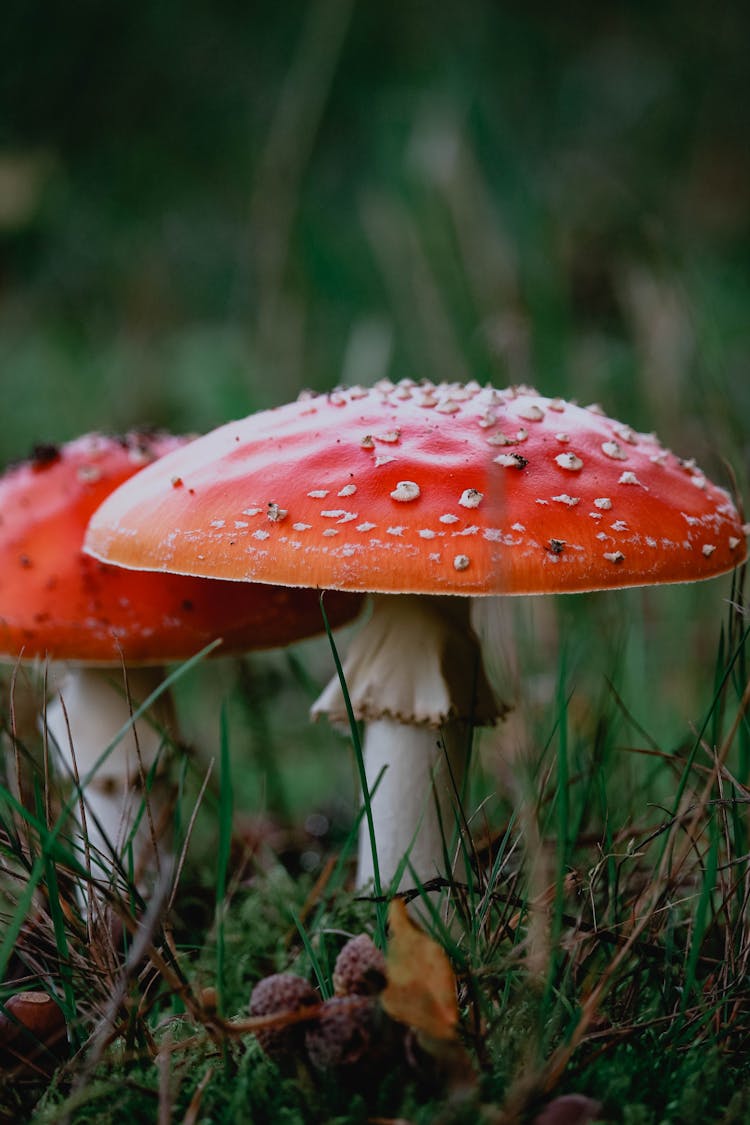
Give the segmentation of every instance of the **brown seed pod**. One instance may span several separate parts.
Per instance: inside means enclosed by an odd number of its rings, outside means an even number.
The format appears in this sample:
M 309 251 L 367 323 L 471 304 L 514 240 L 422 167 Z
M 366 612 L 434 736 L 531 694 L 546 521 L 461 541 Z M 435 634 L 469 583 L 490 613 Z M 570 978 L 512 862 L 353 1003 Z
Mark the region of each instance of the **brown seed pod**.
M 585 1125 L 598 1116 L 601 1109 L 601 1103 L 583 1095 L 577 1094 L 568 1094 L 557 1097 L 548 1103 L 534 1119 L 532 1125 Z
M 63 1013 L 56 1001 L 43 991 L 25 991 L 10 997 L 4 1004 L 5 1011 L 0 1014 L 0 1065 L 7 1068 L 48 1072 L 53 1069 L 56 1061 L 67 1054 L 66 1024 Z
M 336 996 L 324 1002 L 318 1019 L 307 1027 L 305 1034 L 305 1044 L 310 1062 L 319 1070 L 352 1066 L 362 1060 L 370 1051 L 374 1027 L 374 1002 L 365 998 Z
M 376 995 L 384 989 L 387 982 L 385 957 L 367 934 L 361 934 L 347 941 L 340 951 L 335 963 L 333 974 L 334 989 L 337 995 Z
M 307 981 L 293 973 L 277 973 L 261 980 L 252 991 L 249 1008 L 251 1016 L 264 1016 L 286 1012 L 295 1012 L 305 1007 L 316 1006 L 319 1002 L 319 997 Z M 264 1052 L 277 1061 L 285 1061 L 303 1046 L 304 1026 L 299 1023 L 286 1026 L 257 1030 L 256 1037 Z

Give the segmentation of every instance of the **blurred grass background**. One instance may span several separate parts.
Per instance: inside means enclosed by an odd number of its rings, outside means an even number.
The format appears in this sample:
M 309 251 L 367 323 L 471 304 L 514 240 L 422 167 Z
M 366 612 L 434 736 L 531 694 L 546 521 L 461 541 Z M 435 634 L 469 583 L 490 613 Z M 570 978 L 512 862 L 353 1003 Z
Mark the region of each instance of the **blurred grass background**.
M 644 428 L 727 484 L 725 458 L 747 486 L 750 406 L 750 100 L 747 96 L 748 9 L 735 0 L 714 9 L 694 3 L 547 4 L 466 0 L 462 5 L 341 0 L 103 4 L 6 0 L 0 80 L 0 461 L 23 457 L 35 442 L 68 439 L 83 431 L 147 425 L 202 431 L 234 416 L 291 399 L 303 388 L 404 377 L 536 383 L 540 392 L 601 401 L 609 414 Z M 587 661 L 596 694 L 602 669 L 619 670 L 621 690 L 645 706 L 657 739 L 708 701 L 725 585 L 701 591 L 639 592 L 565 600 L 563 632 L 580 629 L 569 666 L 577 677 Z M 255 702 L 250 732 L 270 769 L 273 745 L 303 736 L 322 755 L 331 735 L 306 731 L 307 677 L 325 679 L 325 648 L 311 646 L 291 678 L 288 656 L 248 664 L 239 697 Z M 541 656 L 524 622 L 512 661 L 554 677 L 557 633 L 549 624 Z M 186 684 L 186 723 L 199 741 L 216 739 L 217 719 Z M 219 692 L 236 692 L 235 672 L 219 665 L 206 674 Z M 299 798 L 306 804 L 319 772 L 312 764 Z
M 736 1 L 713 10 L 693 3 L 552 6 L 470 0 L 462 5 L 321 0 L 297 2 L 76 4 L 10 0 L 4 7 L 0 108 L 0 359 L 4 406 L 0 423 L 0 458 L 22 457 L 35 440 L 68 438 L 88 428 L 153 424 L 202 430 L 230 417 L 344 380 L 406 376 L 535 382 L 541 391 L 602 399 L 611 414 L 659 432 L 681 451 L 747 452 L 750 340 L 747 312 L 750 236 L 750 100 L 747 94 L 747 9 Z

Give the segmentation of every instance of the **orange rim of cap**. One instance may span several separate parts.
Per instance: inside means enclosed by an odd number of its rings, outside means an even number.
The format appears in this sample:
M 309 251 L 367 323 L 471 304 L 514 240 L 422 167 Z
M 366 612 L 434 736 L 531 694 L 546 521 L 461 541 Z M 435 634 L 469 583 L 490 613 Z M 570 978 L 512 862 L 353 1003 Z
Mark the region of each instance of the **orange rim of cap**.
M 148 468 L 104 503 L 91 521 L 85 549 L 116 564 L 246 581 L 366 591 L 462 594 L 530 594 L 582 591 L 703 579 L 728 571 L 745 559 L 746 542 L 739 516 L 727 492 L 710 482 L 694 463 L 675 456 L 655 439 L 605 416 L 598 406 L 585 408 L 519 386 L 507 389 L 405 381 L 314 396 L 225 425 Z

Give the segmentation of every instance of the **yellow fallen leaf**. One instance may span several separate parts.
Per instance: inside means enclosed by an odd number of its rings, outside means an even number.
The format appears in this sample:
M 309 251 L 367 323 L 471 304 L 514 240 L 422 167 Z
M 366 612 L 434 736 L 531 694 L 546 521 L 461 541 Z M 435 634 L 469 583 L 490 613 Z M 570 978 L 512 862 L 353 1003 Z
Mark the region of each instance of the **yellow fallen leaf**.
M 392 1018 L 438 1040 L 450 1040 L 456 1037 L 458 1014 L 455 976 L 445 951 L 412 921 L 403 902 L 395 898 L 390 904 L 388 917 L 390 936 L 387 952 L 387 986 L 381 997 L 382 1006 Z

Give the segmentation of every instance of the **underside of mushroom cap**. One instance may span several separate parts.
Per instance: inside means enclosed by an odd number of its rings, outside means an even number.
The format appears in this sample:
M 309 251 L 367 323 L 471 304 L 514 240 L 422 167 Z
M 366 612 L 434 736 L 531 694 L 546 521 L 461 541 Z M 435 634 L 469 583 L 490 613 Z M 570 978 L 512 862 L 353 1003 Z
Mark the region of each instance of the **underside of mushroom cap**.
M 506 389 L 406 381 L 315 396 L 223 426 L 145 471 L 109 499 L 91 520 L 85 548 L 97 557 L 125 566 L 215 577 L 347 590 L 459 594 L 518 594 L 583 591 L 708 578 L 731 569 L 746 557 L 742 524 L 727 493 L 710 482 L 696 466 L 663 448 L 653 435 L 638 433 L 594 409 L 544 397 L 524 386 Z

